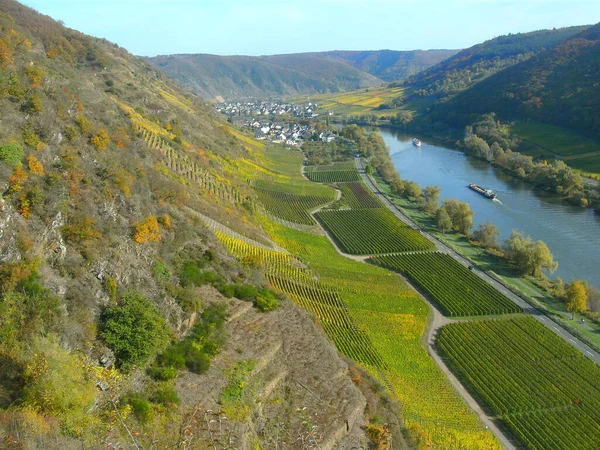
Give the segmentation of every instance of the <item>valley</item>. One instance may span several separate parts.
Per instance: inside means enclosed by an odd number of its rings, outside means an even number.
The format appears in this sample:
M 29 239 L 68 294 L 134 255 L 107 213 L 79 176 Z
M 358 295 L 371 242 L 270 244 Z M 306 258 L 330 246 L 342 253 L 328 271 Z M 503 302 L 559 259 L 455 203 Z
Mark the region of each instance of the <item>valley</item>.
M 272 3 L 160 1 L 65 5 L 37 0 L 23 0 L 51 17 L 13 0 L 0 0 L 0 448 L 10 450 L 98 449 L 391 450 L 597 449 L 600 445 L 600 293 L 596 268 L 600 203 L 597 115 L 600 25 L 568 26 L 585 22 L 576 7 L 568 8 L 578 20 L 550 21 L 551 8 L 534 18 L 523 15 L 528 32 L 499 31 L 503 10 L 514 12 L 513 5 L 486 2 L 464 9 L 448 4 L 420 22 L 421 5 L 276 2 Z M 498 23 L 476 18 L 487 7 Z M 495 192 L 467 189 L 472 182 Z M 255 54 L 236 55 L 244 47 Z

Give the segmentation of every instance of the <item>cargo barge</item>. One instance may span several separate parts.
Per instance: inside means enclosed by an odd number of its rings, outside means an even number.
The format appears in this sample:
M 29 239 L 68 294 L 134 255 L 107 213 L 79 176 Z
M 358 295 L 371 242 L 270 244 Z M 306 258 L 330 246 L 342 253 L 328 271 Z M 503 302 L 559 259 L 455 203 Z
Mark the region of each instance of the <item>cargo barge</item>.
M 481 195 L 485 196 L 485 197 L 490 199 L 494 199 L 498 196 L 492 190 L 486 189 L 478 185 L 474 184 L 469 184 L 468 187 Z

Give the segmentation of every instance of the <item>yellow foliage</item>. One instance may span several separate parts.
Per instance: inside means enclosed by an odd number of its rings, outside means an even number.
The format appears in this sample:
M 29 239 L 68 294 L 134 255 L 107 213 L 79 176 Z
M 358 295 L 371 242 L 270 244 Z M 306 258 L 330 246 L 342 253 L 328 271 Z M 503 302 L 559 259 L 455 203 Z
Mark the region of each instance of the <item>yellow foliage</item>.
M 91 132 L 92 128 L 91 122 L 90 122 L 88 118 L 82 115 L 79 115 L 75 120 L 75 122 L 78 126 L 82 134 L 86 134 Z
M 16 192 L 20 191 L 23 187 L 24 182 L 28 179 L 28 175 L 23 169 L 22 165 L 20 164 L 15 167 L 15 168 L 11 177 L 9 178 L 10 192 Z
M 161 223 L 165 229 L 170 229 L 172 225 L 171 217 L 167 214 L 164 214 L 161 218 Z
M 91 143 L 99 150 L 105 150 L 110 143 L 110 138 L 106 129 L 103 128 L 98 130 L 98 132 L 91 139 Z
M 30 81 L 32 88 L 37 88 L 41 86 L 43 82 L 45 76 L 45 72 L 42 67 L 35 65 L 30 65 L 26 67 L 25 72 Z
M 30 206 L 31 208 L 31 203 L 26 193 L 23 193 L 20 198 L 19 212 L 23 217 L 28 218 L 29 218 L 31 213 Z
M 12 52 L 11 50 L 4 40 L 0 38 L 0 66 L 6 66 L 10 64 L 12 60 Z
M 31 173 L 35 174 L 36 175 L 43 176 L 45 172 L 43 164 L 33 155 L 29 155 L 26 160 L 27 160 L 28 167 Z
M 160 230 L 158 222 L 155 216 L 148 216 L 144 221 L 140 223 L 135 226 L 135 231 L 134 238 L 137 243 L 154 242 L 158 242 L 161 238 Z

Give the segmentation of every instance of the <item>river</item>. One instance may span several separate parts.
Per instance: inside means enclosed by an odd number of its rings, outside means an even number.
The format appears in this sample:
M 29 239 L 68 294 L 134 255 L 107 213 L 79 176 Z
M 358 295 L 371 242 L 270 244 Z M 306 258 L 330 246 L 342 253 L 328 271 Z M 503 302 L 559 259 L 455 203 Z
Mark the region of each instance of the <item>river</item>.
M 468 202 L 475 213 L 475 225 L 489 221 L 497 226 L 501 234 L 499 240 L 505 240 L 513 230 L 518 230 L 535 240 L 542 240 L 547 244 L 559 266 L 553 276 L 560 276 L 566 283 L 571 279 L 583 279 L 600 289 L 600 215 L 596 215 L 593 210 L 570 206 L 559 197 L 542 191 L 509 175 L 485 162 L 466 157 L 463 153 L 433 144 L 420 137 L 423 142 L 420 148 L 413 146 L 411 136 L 403 135 L 387 129 L 380 129 L 380 133 L 390 150 L 392 161 L 403 179 L 414 181 L 422 187 L 435 184 L 441 188 L 441 199 L 453 198 Z M 499 200 L 489 200 L 466 187 L 471 183 L 478 184 L 497 193 Z

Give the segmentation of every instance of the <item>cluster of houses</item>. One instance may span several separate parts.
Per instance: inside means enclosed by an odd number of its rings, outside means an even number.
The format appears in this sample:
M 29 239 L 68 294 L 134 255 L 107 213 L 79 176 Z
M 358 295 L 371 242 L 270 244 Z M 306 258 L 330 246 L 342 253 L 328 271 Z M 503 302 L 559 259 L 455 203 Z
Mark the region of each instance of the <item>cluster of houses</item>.
M 337 136 L 328 132 L 314 129 L 313 125 L 293 123 L 263 122 L 256 120 L 250 120 L 243 125 L 254 130 L 254 137 L 259 140 L 267 140 L 274 143 L 281 143 L 287 146 L 299 147 L 305 142 L 312 139 L 324 142 L 331 142 L 335 140 Z
M 217 111 L 230 117 L 263 116 L 287 116 L 299 118 L 314 118 L 319 115 L 315 112 L 318 106 L 316 103 L 310 103 L 301 106 L 277 101 L 251 101 L 241 102 L 228 102 L 218 103 L 216 106 Z

